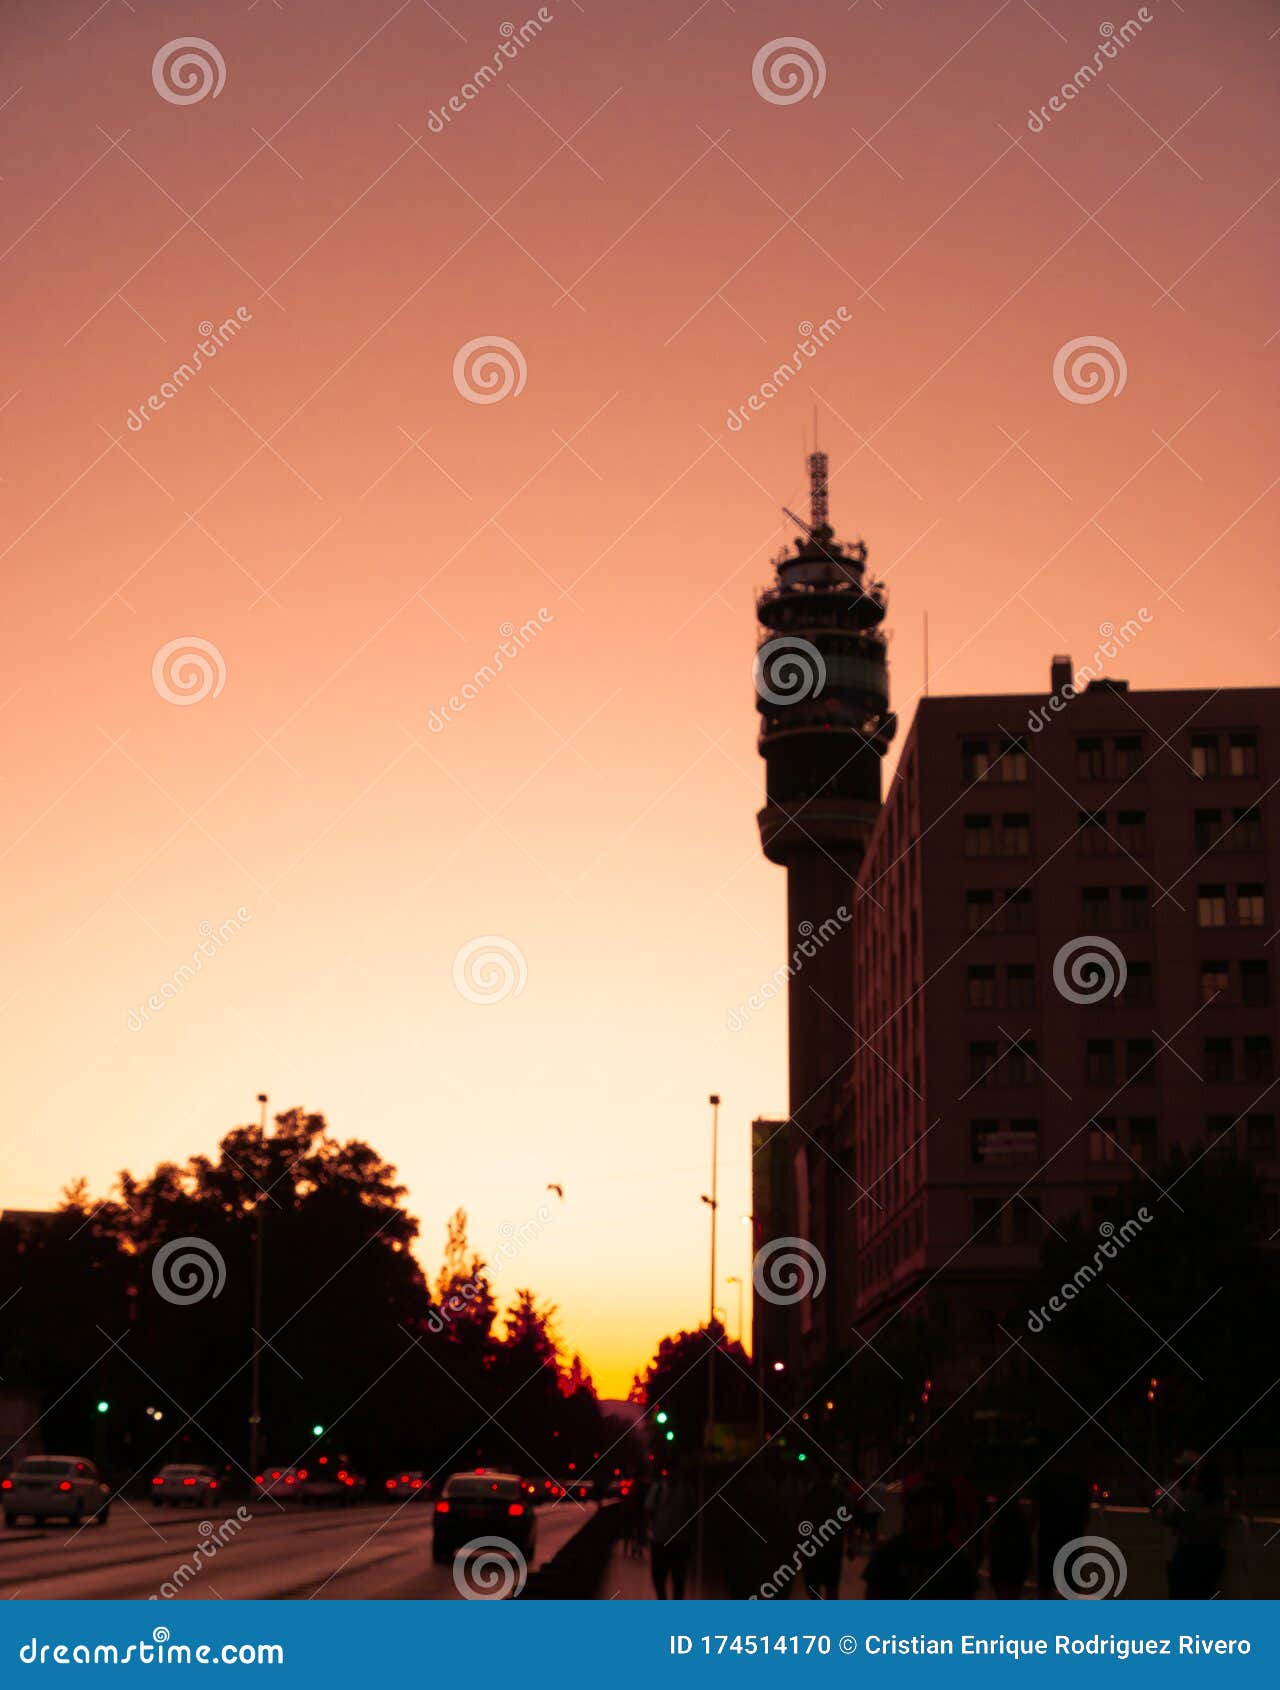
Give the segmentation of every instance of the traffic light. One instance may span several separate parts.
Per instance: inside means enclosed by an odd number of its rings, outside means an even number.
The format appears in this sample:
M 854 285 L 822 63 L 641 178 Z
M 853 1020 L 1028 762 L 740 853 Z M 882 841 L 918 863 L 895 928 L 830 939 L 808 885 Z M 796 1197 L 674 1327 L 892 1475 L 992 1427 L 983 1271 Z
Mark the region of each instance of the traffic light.
M 98 1414 L 104 1415 L 109 1411 L 110 1403 L 105 1399 L 99 1399 L 96 1404 L 96 1410 Z
M 659 1410 L 655 1417 L 656 1424 L 663 1427 L 667 1424 L 669 1417 L 665 1410 Z
M 325 1429 L 322 1424 L 317 1423 L 312 1426 L 311 1431 L 313 1437 L 319 1437 L 323 1435 Z

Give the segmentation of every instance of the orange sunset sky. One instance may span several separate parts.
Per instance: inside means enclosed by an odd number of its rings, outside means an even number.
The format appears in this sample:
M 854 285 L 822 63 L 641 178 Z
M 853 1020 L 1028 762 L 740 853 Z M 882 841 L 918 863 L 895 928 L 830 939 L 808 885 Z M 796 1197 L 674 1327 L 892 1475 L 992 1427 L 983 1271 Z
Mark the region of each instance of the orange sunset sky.
M 1038 0 L 809 4 L 564 0 L 447 124 L 428 121 L 536 10 L 450 0 L 258 0 L 243 4 L 10 0 L 0 24 L 0 250 L 6 354 L 0 384 L 0 546 L 6 587 L 0 717 L 8 1141 L 0 1206 L 47 1207 L 77 1173 L 104 1192 L 119 1169 L 207 1150 L 267 1092 L 372 1142 L 401 1169 L 433 1272 L 450 1210 L 463 1203 L 482 1254 L 549 1204 L 550 1221 L 497 1275 L 501 1293 L 533 1285 L 607 1393 L 621 1395 L 662 1334 L 705 1317 L 709 1091 L 723 1094 L 721 1275 L 749 1272 L 749 1119 L 785 1107 L 785 1008 L 781 1000 L 731 1032 L 728 1017 L 784 960 L 784 877 L 757 850 L 753 599 L 805 493 L 803 455 L 816 407 L 838 533 L 864 537 L 890 589 L 892 688 L 906 727 L 923 681 L 921 622 L 927 610 L 935 692 L 1046 689 L 1052 651 L 1090 657 L 1102 623 L 1151 616 L 1117 670 L 1139 687 L 1272 683 L 1276 675 L 1276 149 L 1274 5 L 1150 0 L 1146 21 L 1036 133 L 1027 122 L 1138 9 Z M 491 935 L 520 953 L 524 989 L 493 1004 L 468 1001 L 452 979 L 459 947 Z M 1113 342 L 1126 379 L 1098 403 L 1075 403 L 1054 385 L 1054 354 L 1081 336 Z M 459 349 L 498 337 L 519 349 L 520 390 L 477 404 L 454 379 Z M 176 705 L 152 679 L 158 650 L 191 638 L 214 647 L 221 690 Z M 189 35 L 217 50 L 205 98 L 166 97 L 153 74 L 165 45 Z M 540 610 L 541 632 L 437 732 L 433 714 Z M 787 386 L 729 427 L 803 335 L 844 308 L 837 329 Z M 128 419 L 238 309 L 227 344 L 139 427 Z M 240 929 L 147 1021 L 133 1015 L 239 909 Z M 752 67 L 778 37 L 799 37 L 808 93 Z

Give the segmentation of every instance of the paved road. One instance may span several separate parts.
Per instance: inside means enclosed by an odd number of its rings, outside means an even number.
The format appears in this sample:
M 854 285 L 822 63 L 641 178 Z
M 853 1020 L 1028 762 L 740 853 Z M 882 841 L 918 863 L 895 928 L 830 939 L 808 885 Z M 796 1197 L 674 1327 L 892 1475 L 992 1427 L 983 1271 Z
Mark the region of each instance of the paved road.
M 107 1526 L 71 1528 L 55 1522 L 42 1529 L 0 1530 L 0 1598 L 260 1598 L 368 1598 L 459 1599 L 453 1568 L 432 1563 L 430 1509 L 416 1501 L 403 1507 L 374 1504 L 331 1510 L 290 1508 L 279 1512 L 268 1502 L 246 1506 L 252 1516 L 242 1524 L 227 1507 L 207 1513 L 136 1508 L 117 1497 Z M 546 1561 L 585 1521 L 587 1514 L 579 1505 L 562 1503 L 540 1508 L 535 1567 Z

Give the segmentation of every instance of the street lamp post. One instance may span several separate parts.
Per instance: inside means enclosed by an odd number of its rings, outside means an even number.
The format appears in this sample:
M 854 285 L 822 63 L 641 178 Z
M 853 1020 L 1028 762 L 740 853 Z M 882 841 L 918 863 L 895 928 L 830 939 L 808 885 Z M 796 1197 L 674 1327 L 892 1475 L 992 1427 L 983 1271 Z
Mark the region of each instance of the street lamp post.
M 252 1477 L 259 1471 L 261 1414 L 261 1367 L 263 1308 L 264 1229 L 266 1219 L 264 1194 L 260 1194 L 256 1209 L 254 1256 L 253 1337 L 251 1380 L 249 1472 Z M 261 1110 L 261 1133 L 266 1142 L 268 1094 L 257 1094 Z

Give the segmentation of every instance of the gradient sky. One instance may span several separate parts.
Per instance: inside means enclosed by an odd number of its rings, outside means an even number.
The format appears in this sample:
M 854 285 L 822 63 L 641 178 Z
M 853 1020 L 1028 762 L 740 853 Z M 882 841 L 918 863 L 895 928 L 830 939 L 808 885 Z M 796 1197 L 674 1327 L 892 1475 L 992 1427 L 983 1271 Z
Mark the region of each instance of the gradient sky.
M 1039 134 L 1026 123 L 1137 7 L 1100 12 L 1060 0 L 826 5 L 557 2 L 546 27 L 437 135 L 427 121 L 535 8 L 402 0 L 258 0 L 252 5 L 10 0 L 0 30 L 0 248 L 7 353 L 0 385 L 0 542 L 6 598 L 0 700 L 9 1138 L 0 1205 L 48 1206 L 76 1173 L 103 1191 L 119 1170 L 203 1150 L 255 1113 L 254 1093 L 325 1112 L 336 1134 L 366 1136 L 402 1169 L 433 1270 L 450 1210 L 464 1203 L 482 1254 L 549 1204 L 553 1217 L 497 1277 L 548 1297 L 605 1391 L 621 1394 L 662 1334 L 705 1316 L 708 1091 L 723 1093 L 722 1274 L 748 1273 L 749 1121 L 786 1099 L 783 1003 L 731 1033 L 726 1019 L 783 960 L 783 878 L 757 851 L 753 601 L 804 491 L 803 454 L 817 408 L 838 532 L 864 536 L 890 587 L 894 702 L 908 720 L 922 683 L 922 615 L 928 611 L 934 691 L 1020 691 L 1046 686 L 1051 651 L 1091 655 L 1102 623 L 1152 613 L 1119 671 L 1140 687 L 1275 682 L 1280 603 L 1275 572 L 1277 146 L 1272 101 L 1274 6 L 1150 0 L 1151 20 Z M 487 934 L 519 947 L 528 975 L 520 995 L 477 1005 L 452 984 L 458 947 Z M 227 67 L 219 94 L 181 105 L 157 93 L 152 60 L 179 34 L 211 40 Z M 156 650 L 189 635 L 216 646 L 226 670 L 219 694 L 175 707 L 152 684 Z M 1054 353 L 1084 335 L 1113 341 L 1127 368 L 1122 392 L 1081 405 L 1054 386 Z M 524 389 L 490 405 L 468 402 L 453 381 L 458 348 L 500 335 L 521 349 Z M 826 72 L 817 97 L 775 104 L 752 86 L 756 53 L 781 35 L 810 41 Z M 249 317 L 215 360 L 137 431 L 127 417 L 237 307 Z M 428 723 L 517 625 L 546 609 L 544 631 L 440 733 Z M 849 318 L 792 383 L 734 431 L 726 424 L 815 321 Z M 252 919 L 141 1029 L 129 1017 L 238 908 Z

